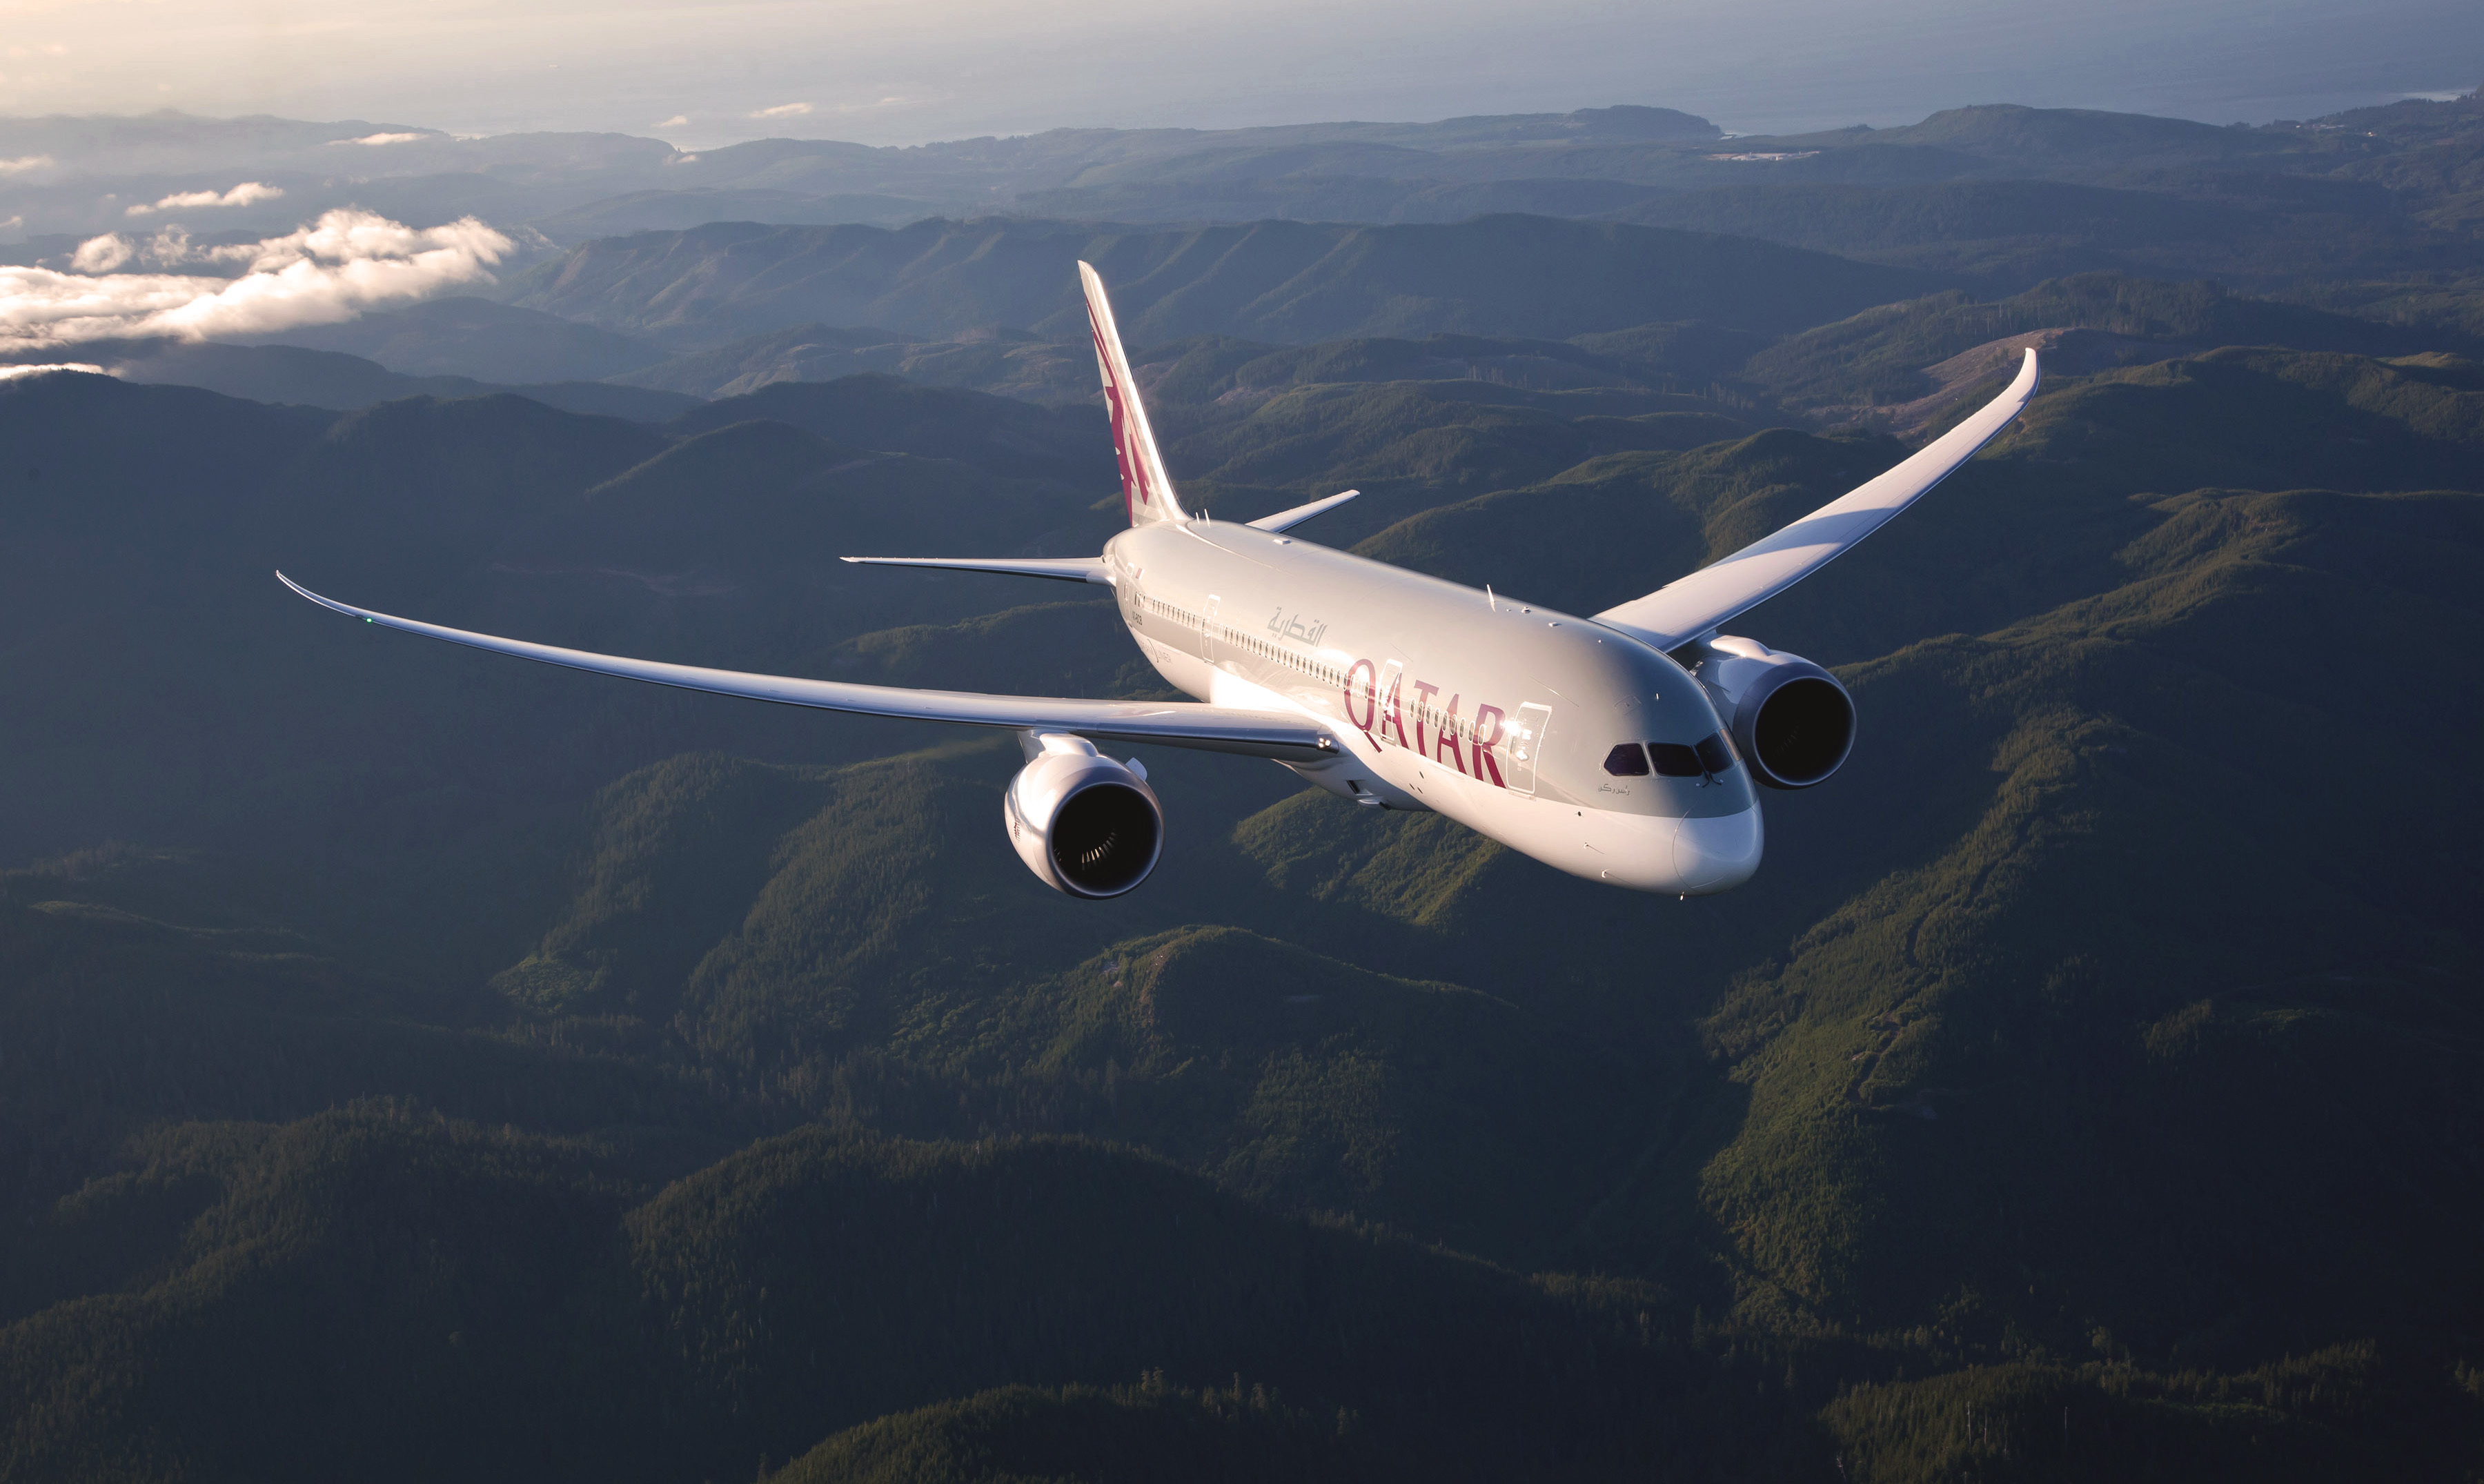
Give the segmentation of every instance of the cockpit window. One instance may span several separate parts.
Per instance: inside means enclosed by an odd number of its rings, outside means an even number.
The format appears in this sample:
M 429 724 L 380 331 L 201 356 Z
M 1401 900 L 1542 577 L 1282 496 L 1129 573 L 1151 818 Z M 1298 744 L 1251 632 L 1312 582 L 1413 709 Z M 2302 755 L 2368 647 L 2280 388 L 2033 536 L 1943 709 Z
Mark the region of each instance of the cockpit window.
M 1696 755 L 1707 773 L 1721 774 L 1731 769 L 1735 761 L 1733 752 L 1722 734 L 1713 734 L 1696 744 Z
M 1645 776 L 1650 770 L 1646 752 L 1638 742 L 1626 742 L 1617 745 L 1609 752 L 1604 764 L 1605 770 L 1609 774 L 1620 776 Z
M 1693 747 L 1684 744 L 1659 742 L 1647 743 L 1647 750 L 1652 754 L 1657 774 L 1667 777 L 1700 777 L 1704 771 L 1698 754 Z

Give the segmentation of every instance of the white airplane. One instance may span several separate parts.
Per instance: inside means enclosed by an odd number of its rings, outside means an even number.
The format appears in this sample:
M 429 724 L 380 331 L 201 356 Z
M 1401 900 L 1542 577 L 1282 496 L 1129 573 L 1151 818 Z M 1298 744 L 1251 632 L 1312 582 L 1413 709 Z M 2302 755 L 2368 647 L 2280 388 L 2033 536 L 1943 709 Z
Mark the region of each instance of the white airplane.
M 1760 864 L 1765 834 L 1755 786 L 1801 790 L 1826 781 L 1850 755 L 1856 715 L 1849 693 L 1823 667 L 1718 628 L 1828 563 L 1934 486 L 2002 429 L 2033 396 L 2039 375 L 2034 349 L 2000 396 L 1885 473 L 1773 534 L 1642 597 L 1583 618 L 1297 540 L 1284 532 L 1355 496 L 1353 490 L 1240 525 L 1188 513 L 1164 469 L 1099 277 L 1079 264 L 1130 525 L 1094 558 L 843 558 L 847 561 L 1001 573 L 1099 584 L 1112 590 L 1139 650 L 1192 703 L 1155 703 L 938 691 L 752 674 L 614 657 L 471 633 L 357 608 L 279 580 L 314 603 L 373 624 L 537 661 L 663 685 L 826 710 L 1007 728 L 1018 733 L 1026 763 L 1004 793 L 1004 825 L 1037 877 L 1073 898 L 1109 899 L 1137 887 L 1161 856 L 1164 813 L 1141 764 L 1106 757 L 1097 744 L 1156 743 L 1273 759 L 1322 788 L 1365 807 L 1438 812 L 1538 860 L 1581 877 L 1652 893 L 1713 894 L 1747 881 Z

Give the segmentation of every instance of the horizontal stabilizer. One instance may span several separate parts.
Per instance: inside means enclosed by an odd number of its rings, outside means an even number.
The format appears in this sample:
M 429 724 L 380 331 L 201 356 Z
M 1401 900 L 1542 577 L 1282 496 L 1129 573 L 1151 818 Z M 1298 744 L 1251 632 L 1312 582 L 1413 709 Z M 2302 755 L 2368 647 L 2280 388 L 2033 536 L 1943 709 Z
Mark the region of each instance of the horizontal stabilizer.
M 900 558 L 847 556 L 840 559 L 846 563 L 985 572 L 1113 585 L 1107 565 L 1099 558 Z
M 1350 490 L 1246 523 L 1249 526 L 1270 532 L 1282 532 L 1341 504 L 1359 495 L 1359 490 Z

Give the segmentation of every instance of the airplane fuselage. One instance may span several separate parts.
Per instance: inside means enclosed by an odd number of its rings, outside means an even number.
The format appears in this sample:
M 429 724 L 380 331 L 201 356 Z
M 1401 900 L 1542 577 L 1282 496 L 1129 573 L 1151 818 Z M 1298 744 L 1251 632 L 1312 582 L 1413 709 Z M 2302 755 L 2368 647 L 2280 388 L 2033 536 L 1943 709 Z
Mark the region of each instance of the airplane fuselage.
M 1301 713 L 1333 727 L 1343 745 L 1333 763 L 1285 765 L 1328 790 L 1375 807 L 1434 810 L 1565 872 L 1638 890 L 1693 894 L 1725 890 L 1749 878 L 1760 861 L 1764 831 L 1748 769 L 1735 762 L 1712 700 L 1688 672 L 1663 653 L 1603 624 L 1245 526 L 1188 520 L 1142 525 L 1116 535 L 1104 549 L 1122 616 L 1146 659 L 1177 688 L 1219 706 Z M 1705 741 L 1710 763 L 1695 777 L 1608 769 L 1616 747 L 1658 742 L 1694 749 Z
M 1003 792 L 1003 823 L 1022 861 L 1044 883 L 1074 898 L 1115 898 L 1139 886 L 1161 856 L 1165 814 L 1142 769 L 1102 754 L 1101 745 L 1164 744 L 1271 759 L 1360 805 L 1436 812 L 1580 878 L 1653 892 L 1714 893 L 1754 875 L 1765 843 L 1753 776 L 1778 789 L 1809 789 L 1840 770 L 1853 746 L 1855 709 L 1847 688 L 1819 664 L 1718 630 L 1836 557 L 1922 496 L 2002 430 L 2034 394 L 2040 374 L 2033 348 L 2005 391 L 1898 464 L 1801 519 L 1640 597 L 1586 619 L 1389 566 L 1282 534 L 1357 495 L 1351 489 L 1235 526 L 1192 517 L 1168 478 L 1098 274 L 1079 263 L 1129 528 L 1109 540 L 1101 557 L 844 557 L 849 562 L 989 572 L 1110 585 L 1141 652 L 1190 702 L 986 694 L 751 673 L 580 651 L 355 608 L 277 578 L 308 600 L 364 622 L 528 660 L 656 684 L 827 710 L 1009 729 L 1018 734 L 1027 762 Z

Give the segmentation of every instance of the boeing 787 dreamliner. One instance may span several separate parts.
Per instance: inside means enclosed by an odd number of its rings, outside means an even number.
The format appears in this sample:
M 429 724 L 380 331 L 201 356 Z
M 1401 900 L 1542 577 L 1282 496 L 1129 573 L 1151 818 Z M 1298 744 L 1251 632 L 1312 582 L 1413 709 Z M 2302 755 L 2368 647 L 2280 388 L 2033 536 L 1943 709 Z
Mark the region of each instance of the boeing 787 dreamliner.
M 1094 558 L 844 558 L 848 561 L 993 572 L 1106 586 L 1142 655 L 1194 702 L 1157 703 L 947 692 L 770 676 L 613 657 L 461 631 L 357 608 L 281 580 L 310 601 L 367 622 L 527 659 L 655 683 L 804 707 L 1013 729 L 1027 761 L 1004 793 L 1004 826 L 1035 876 L 1073 898 L 1114 898 L 1138 886 L 1161 855 L 1164 814 L 1141 764 L 1108 757 L 1099 744 L 1159 743 L 1272 759 L 1337 796 L 1371 808 L 1438 812 L 1562 872 L 1636 890 L 1686 895 L 1722 892 L 1750 878 L 1763 856 L 1761 791 L 1821 785 L 1847 761 L 1856 723 L 1851 697 L 1826 669 L 1719 627 L 1822 567 L 1922 496 L 1999 432 L 2034 395 L 2039 373 L 2034 349 L 2001 395 L 1886 472 L 1771 535 L 1644 596 L 1585 618 L 1400 569 L 1286 534 L 1355 495 L 1350 491 L 1244 524 L 1216 523 L 1186 510 L 1164 468 L 1100 279 L 1079 264 L 1129 523 Z

